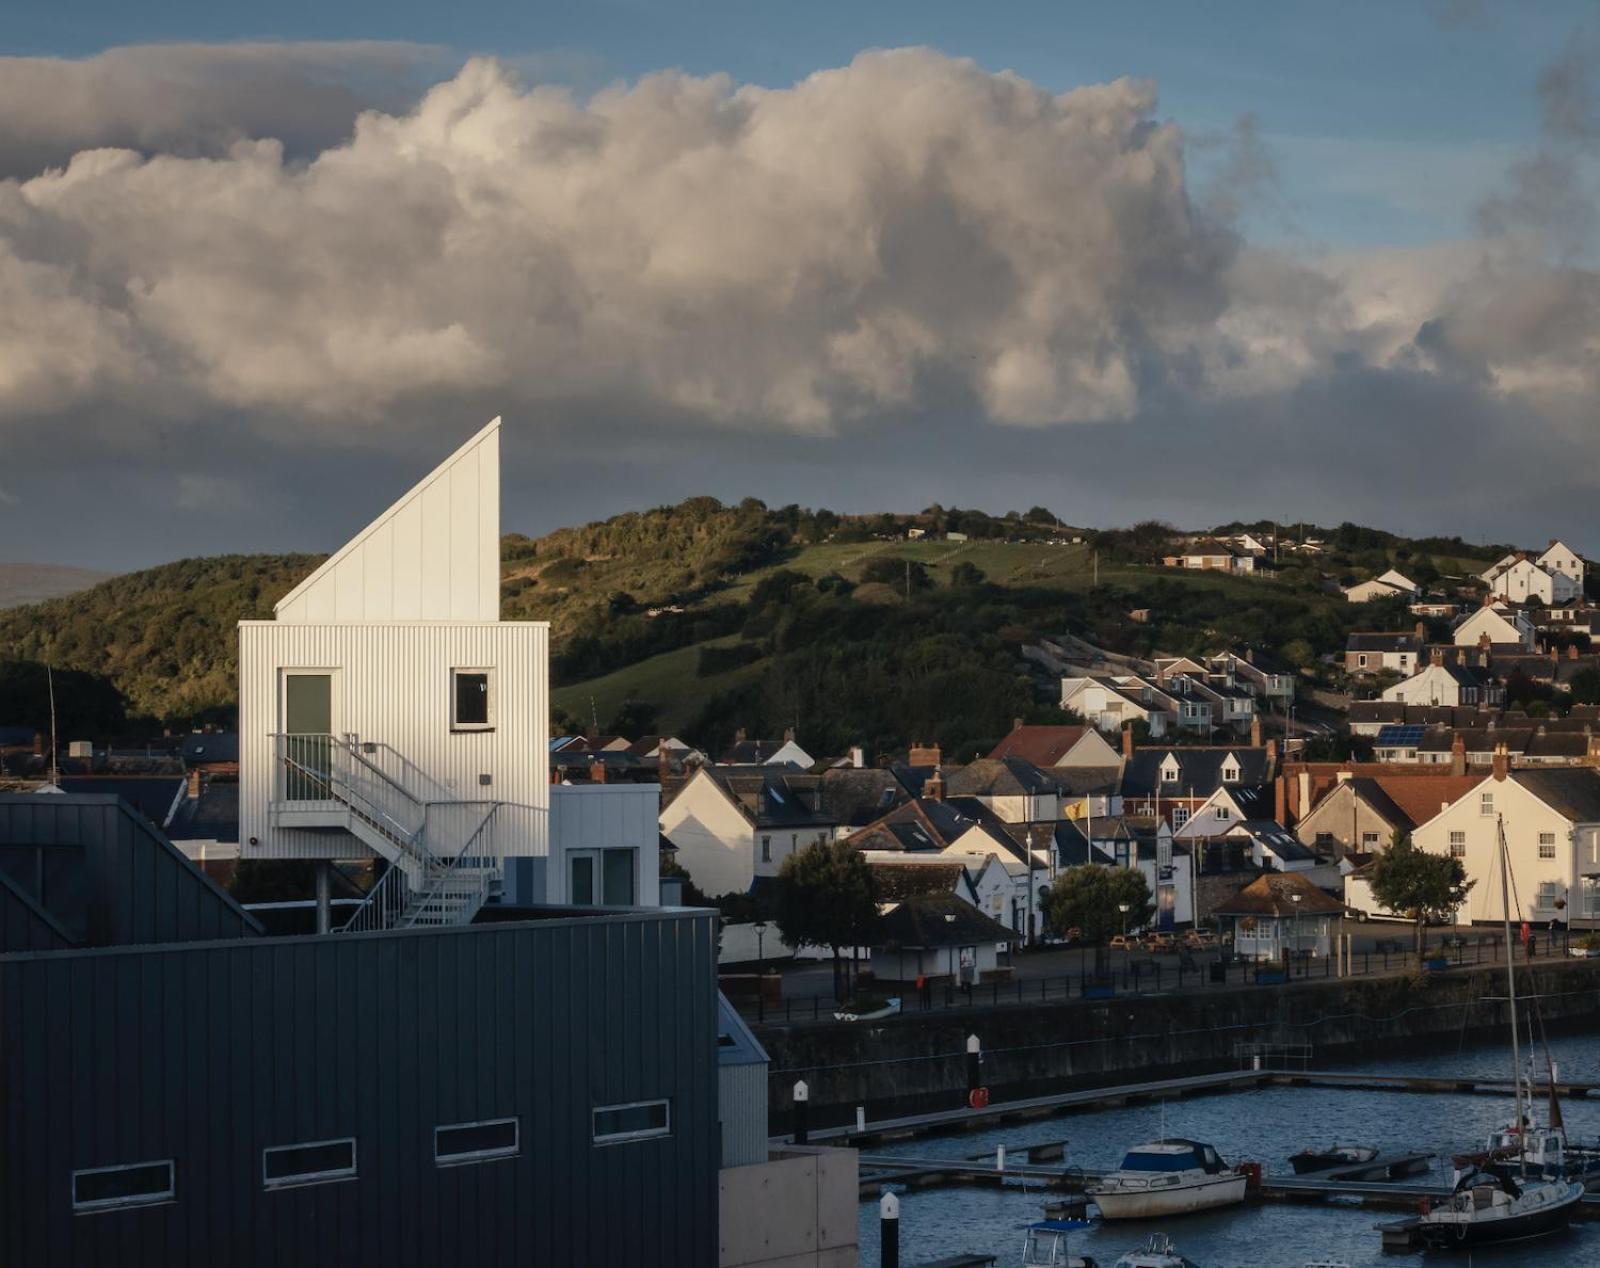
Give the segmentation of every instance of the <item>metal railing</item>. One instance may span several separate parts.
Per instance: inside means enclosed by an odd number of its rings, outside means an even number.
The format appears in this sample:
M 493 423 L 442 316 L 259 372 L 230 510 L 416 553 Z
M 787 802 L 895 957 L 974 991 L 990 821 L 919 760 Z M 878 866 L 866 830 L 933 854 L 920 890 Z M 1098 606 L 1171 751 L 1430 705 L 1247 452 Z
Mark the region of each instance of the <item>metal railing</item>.
M 426 888 L 416 891 L 413 901 L 403 908 L 398 921 L 403 928 L 415 925 L 431 904 L 437 904 L 448 891 L 451 897 L 461 904 L 466 919 L 470 920 L 486 899 L 497 869 L 493 862 L 471 852 L 500 807 L 498 802 L 491 803 L 475 829 L 453 856 L 428 870 Z M 466 879 L 466 889 L 457 883 L 457 877 Z
M 276 760 L 281 777 L 274 799 L 281 803 L 311 806 L 332 801 L 358 815 L 366 824 L 420 864 L 429 861 L 421 840 L 427 817 L 427 804 L 366 761 L 360 751 L 360 740 L 352 735 L 278 733 L 272 736 Z
M 394 928 L 400 923 L 410 905 L 412 892 L 403 868 L 390 863 L 382 876 L 368 892 L 365 898 L 346 922 L 339 927 L 339 932 L 359 932 Z

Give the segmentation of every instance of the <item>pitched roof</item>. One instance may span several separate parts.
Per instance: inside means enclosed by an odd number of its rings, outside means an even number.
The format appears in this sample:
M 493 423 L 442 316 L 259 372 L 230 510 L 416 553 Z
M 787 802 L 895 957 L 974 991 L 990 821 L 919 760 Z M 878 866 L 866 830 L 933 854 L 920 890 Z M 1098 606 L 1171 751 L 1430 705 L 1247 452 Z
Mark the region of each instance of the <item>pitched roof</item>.
M 970 945 L 985 942 L 1007 942 L 1015 939 L 1016 934 L 992 919 L 958 896 L 953 893 L 912 897 L 899 903 L 879 918 L 873 946 L 919 948 Z
M 958 861 L 889 862 L 876 859 L 868 859 L 876 881 L 879 898 L 883 902 L 899 902 L 914 897 L 954 893 L 964 882 L 966 873 L 964 864 Z
M 1600 772 L 1588 767 L 1570 767 L 1550 770 L 1522 769 L 1510 772 L 1509 778 L 1526 788 L 1541 800 L 1571 821 L 1581 823 L 1600 822 Z
M 917 794 L 919 784 L 908 768 L 902 766 L 889 768 L 867 767 L 841 767 L 825 770 L 820 777 L 821 807 L 839 823 L 854 827 L 866 826 L 880 818 L 888 811 Z
M 1423 643 L 1414 632 L 1350 632 L 1345 649 L 1351 652 L 1419 652 Z
M 239 735 L 235 732 L 200 732 L 187 734 L 183 737 L 180 753 L 185 765 L 192 766 L 208 763 L 237 763 L 239 759 Z
M 1232 754 L 1240 768 L 1239 785 L 1264 784 L 1270 776 L 1265 746 L 1258 748 L 1246 745 L 1229 747 L 1174 746 L 1139 748 L 1125 767 L 1122 788 L 1124 797 L 1146 796 L 1157 791 L 1169 792 L 1176 789 L 1179 795 L 1205 797 L 1224 786 L 1222 771 L 1228 757 Z M 1169 755 L 1177 761 L 1180 775 L 1175 784 L 1163 783 L 1160 778 L 1161 765 Z
M 186 797 L 180 802 L 171 822 L 165 827 L 168 838 L 174 841 L 202 841 L 237 842 L 239 838 L 239 786 L 238 782 L 213 779 L 203 783 L 199 797 Z
M 722 767 L 703 767 L 700 773 L 715 782 L 745 817 L 758 827 L 798 827 L 831 824 L 835 822 L 826 811 L 817 809 L 819 776 L 798 772 L 786 766 L 757 766 L 744 768 Z
M 1060 785 L 1052 773 L 1047 773 L 1030 761 L 1015 756 L 998 759 L 979 759 L 963 767 L 951 769 L 945 776 L 946 785 L 951 795 L 972 796 L 1009 796 L 1040 795 L 1059 792 Z
M 1082 725 L 1025 725 L 1014 728 L 988 755 L 989 759 L 997 760 L 1012 756 L 1020 757 L 1042 768 L 1052 767 L 1083 738 L 1088 728 Z
M 1282 919 L 1302 915 L 1341 914 L 1345 909 L 1343 905 L 1298 873 L 1269 872 L 1262 875 L 1215 909 L 1216 914 L 1232 916 L 1264 916 Z M 1295 893 L 1301 897 L 1298 903 L 1291 897 Z

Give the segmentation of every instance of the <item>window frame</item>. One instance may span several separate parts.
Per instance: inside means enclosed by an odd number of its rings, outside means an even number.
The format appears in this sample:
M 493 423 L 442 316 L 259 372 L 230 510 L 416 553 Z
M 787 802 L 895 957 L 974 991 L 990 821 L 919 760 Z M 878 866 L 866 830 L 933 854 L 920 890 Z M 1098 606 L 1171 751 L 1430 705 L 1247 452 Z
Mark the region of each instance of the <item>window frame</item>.
M 434 1131 L 435 1167 L 454 1167 L 519 1157 L 521 1153 L 520 1116 L 509 1116 L 476 1121 L 436 1125 Z M 440 1138 L 442 1133 L 499 1126 L 509 1123 L 514 1131 L 511 1146 L 466 1151 L 448 1154 L 440 1154 Z
M 648 1098 L 629 1102 L 591 1106 L 591 1144 L 595 1147 L 604 1147 L 672 1136 L 672 1098 Z M 660 1129 L 608 1133 L 602 1134 L 599 1130 L 598 1118 L 600 1114 L 657 1106 L 665 1108 L 665 1123 Z
M 261 1172 L 263 1189 L 269 1191 L 345 1181 L 359 1178 L 359 1160 L 356 1136 L 297 1142 L 274 1146 L 263 1146 L 261 1153 Z M 269 1155 L 300 1149 L 312 1149 L 347 1144 L 350 1148 L 350 1164 L 348 1168 L 310 1172 L 295 1173 L 291 1176 L 272 1178 L 267 1175 L 267 1162 Z
M 169 1158 L 133 1163 L 73 1169 L 70 1176 L 70 1188 L 71 1210 L 74 1215 L 93 1214 L 116 1210 L 170 1203 L 177 1201 L 176 1182 L 176 1161 Z M 111 1174 L 155 1167 L 166 1167 L 168 1182 L 165 1191 L 111 1198 L 80 1200 L 78 1196 L 79 1177 Z
M 495 730 L 497 722 L 495 675 L 493 667 L 485 666 L 451 666 L 449 678 L 449 708 L 450 730 L 454 733 L 481 733 Z M 483 675 L 485 682 L 485 722 L 462 722 L 459 717 L 460 698 L 458 680 L 462 675 Z
M 1480 793 L 1479 812 L 1479 817 L 1492 817 L 1495 812 L 1493 791 Z

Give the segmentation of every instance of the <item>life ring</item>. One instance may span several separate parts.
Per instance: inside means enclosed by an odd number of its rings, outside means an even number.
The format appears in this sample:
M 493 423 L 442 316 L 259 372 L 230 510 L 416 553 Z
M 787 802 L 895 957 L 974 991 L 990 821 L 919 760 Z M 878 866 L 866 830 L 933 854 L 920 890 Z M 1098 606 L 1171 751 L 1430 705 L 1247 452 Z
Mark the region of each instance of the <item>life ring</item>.
M 986 1087 L 976 1087 L 969 1092 L 969 1106 L 974 1109 L 985 1109 L 989 1103 L 989 1093 Z

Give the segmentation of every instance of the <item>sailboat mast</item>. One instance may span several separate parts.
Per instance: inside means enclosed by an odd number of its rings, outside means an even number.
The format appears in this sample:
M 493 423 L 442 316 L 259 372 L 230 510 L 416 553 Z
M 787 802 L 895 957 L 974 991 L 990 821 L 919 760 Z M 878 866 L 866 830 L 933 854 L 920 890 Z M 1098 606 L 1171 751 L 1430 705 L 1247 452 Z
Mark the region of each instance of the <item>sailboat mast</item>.
M 1503 898 L 1504 933 L 1506 944 L 1514 1096 L 1515 1100 L 1515 1120 L 1519 1146 L 1519 1157 L 1523 1174 L 1526 1174 L 1526 1147 L 1525 1132 L 1526 1122 L 1523 1111 L 1522 1080 L 1514 969 L 1514 945 L 1512 941 L 1508 854 L 1503 818 L 1497 815 L 1497 826 Z

